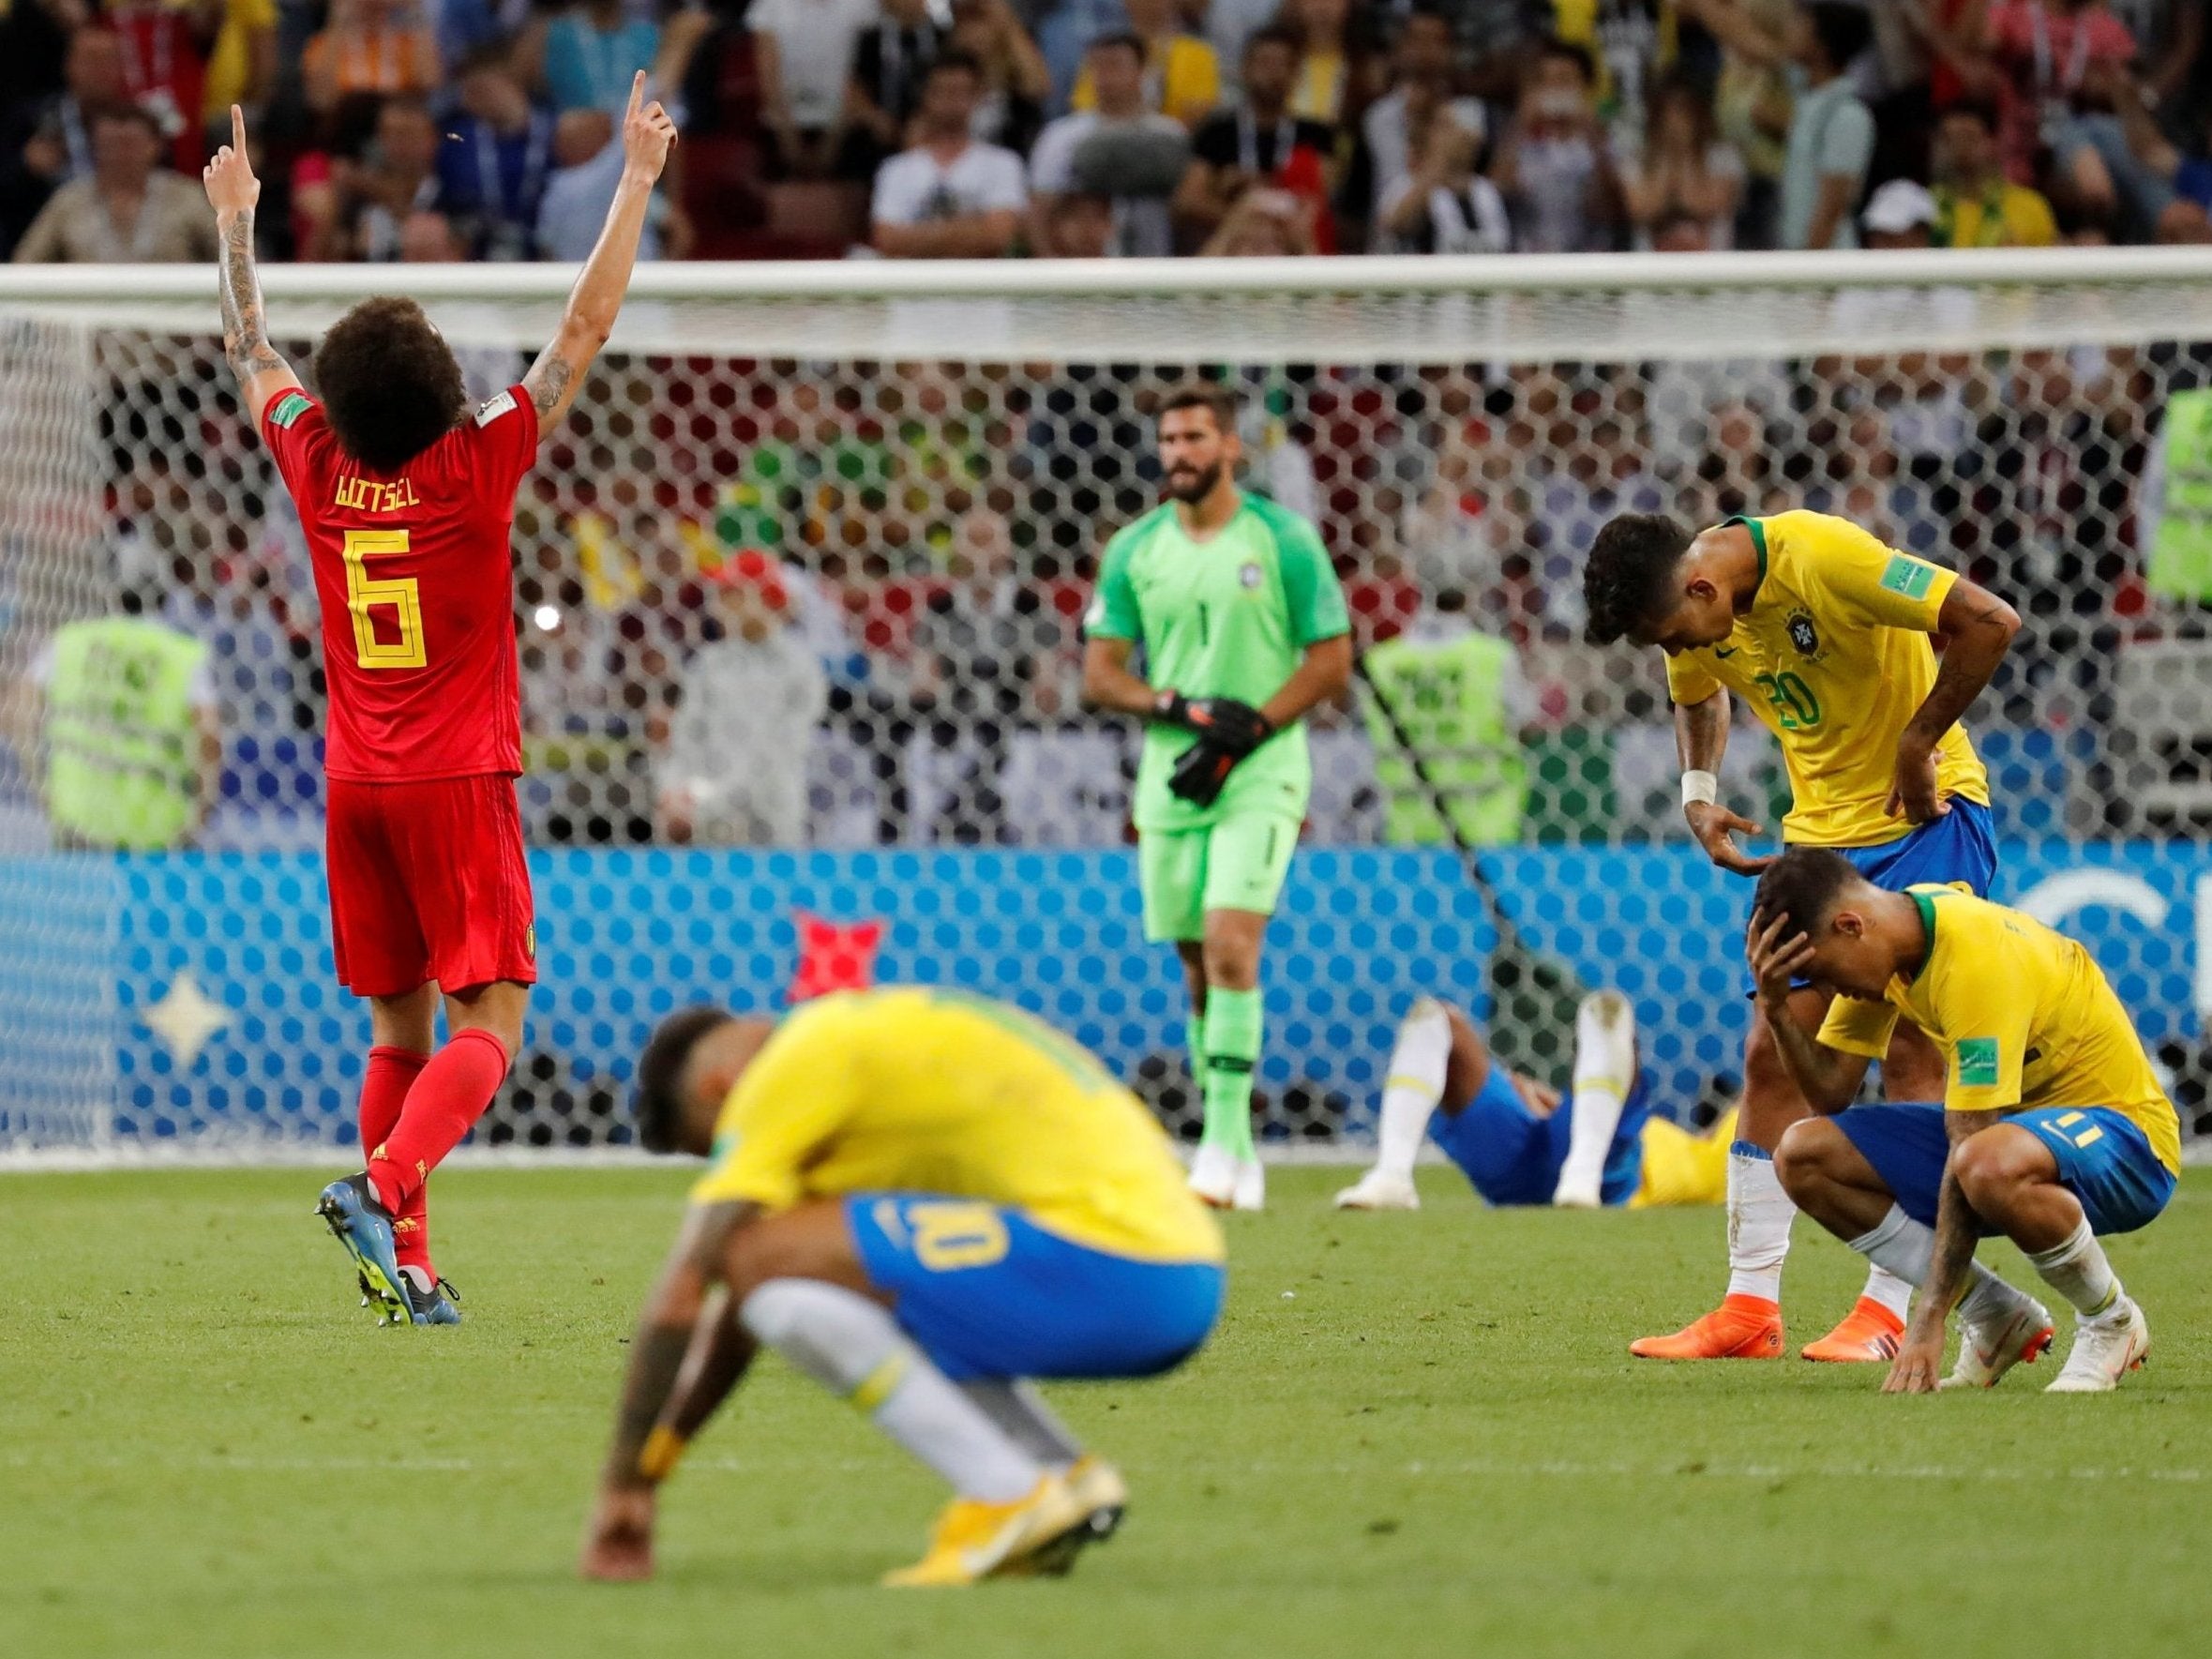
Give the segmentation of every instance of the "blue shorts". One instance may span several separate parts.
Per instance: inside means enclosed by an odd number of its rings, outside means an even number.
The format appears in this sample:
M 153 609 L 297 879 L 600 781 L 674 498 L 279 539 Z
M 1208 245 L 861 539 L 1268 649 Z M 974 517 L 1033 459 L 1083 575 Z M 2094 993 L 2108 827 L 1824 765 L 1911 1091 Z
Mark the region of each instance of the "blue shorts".
M 1217 1322 L 1226 1276 L 1220 1263 L 1147 1261 L 1081 1245 L 1037 1226 L 1019 1210 L 964 1199 L 896 1193 L 851 1195 L 844 1204 L 859 1256 L 873 1286 L 894 1297 L 894 1315 L 907 1333 L 951 1379 L 1145 1377 L 1170 1370 L 1196 1352 Z
M 1894 892 L 1915 884 L 1964 882 L 1976 897 L 1988 897 L 1997 865 L 1992 810 L 1986 806 L 1954 797 L 1948 813 L 1891 841 L 1867 847 L 1834 849 L 1874 885 Z M 1812 982 L 1801 978 L 1793 980 L 1794 988 L 1803 988 Z
M 1534 1113 L 1524 1103 L 1504 1067 L 1494 1063 L 1485 1083 L 1465 1109 L 1453 1115 L 1439 1110 L 1430 1119 L 1430 1138 L 1458 1166 L 1485 1200 L 1495 1206 L 1550 1205 L 1566 1157 L 1572 1131 L 1572 1102 L 1566 1099 L 1549 1117 Z M 1605 1204 L 1625 1204 L 1638 1188 L 1642 1166 L 1641 1130 L 1649 1113 L 1648 1093 L 1640 1075 L 1629 1093 L 1608 1154 L 1601 1191 Z
M 2004 1121 L 2037 1132 L 2054 1155 L 2061 1184 L 2080 1200 L 2093 1233 L 2101 1235 L 2129 1232 L 2146 1225 L 2163 1210 L 2174 1191 L 2177 1177 L 2158 1159 L 2139 1125 L 2109 1108 L 2043 1108 L 2008 1114 Z M 1835 1120 L 1909 1216 L 1934 1227 L 1939 1193 L 1949 1147 L 1945 1108 L 1933 1103 L 1851 1107 Z

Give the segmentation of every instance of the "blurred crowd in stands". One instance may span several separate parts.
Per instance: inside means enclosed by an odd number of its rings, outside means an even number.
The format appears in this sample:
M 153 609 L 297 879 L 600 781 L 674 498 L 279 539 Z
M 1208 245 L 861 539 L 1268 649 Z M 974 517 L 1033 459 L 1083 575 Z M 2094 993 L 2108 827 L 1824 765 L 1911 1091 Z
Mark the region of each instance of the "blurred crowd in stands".
M 952 257 L 1552 251 L 2212 240 L 2212 54 L 2197 0 L 13 0 L 0 10 L 0 234 L 18 260 L 100 262 L 203 259 L 210 244 L 192 173 L 243 104 L 270 185 L 261 230 L 272 258 L 389 261 L 576 259 L 587 250 L 619 166 L 611 131 L 635 71 L 647 70 L 686 131 L 650 239 L 661 257 Z

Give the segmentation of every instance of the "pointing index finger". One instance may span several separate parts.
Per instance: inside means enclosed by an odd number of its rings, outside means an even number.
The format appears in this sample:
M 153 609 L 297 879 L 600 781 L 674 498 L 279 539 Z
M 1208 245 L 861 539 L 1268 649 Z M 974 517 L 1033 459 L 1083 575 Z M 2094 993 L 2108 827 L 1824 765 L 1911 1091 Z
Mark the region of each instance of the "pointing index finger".
M 240 105 L 233 103 L 231 109 L 233 135 L 233 148 L 242 158 L 246 156 L 247 150 L 246 131 L 242 109 Z
M 626 111 L 626 119 L 635 119 L 640 111 L 647 80 L 647 72 L 641 69 L 635 74 Z

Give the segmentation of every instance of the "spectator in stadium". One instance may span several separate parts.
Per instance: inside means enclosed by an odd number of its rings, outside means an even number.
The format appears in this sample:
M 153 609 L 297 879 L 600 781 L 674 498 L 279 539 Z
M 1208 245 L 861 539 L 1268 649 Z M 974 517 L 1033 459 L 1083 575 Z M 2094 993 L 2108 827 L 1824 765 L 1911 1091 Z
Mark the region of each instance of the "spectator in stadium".
M 1290 190 L 1313 203 L 1316 214 L 1327 213 L 1328 161 L 1335 146 L 1335 132 L 1328 125 L 1291 116 L 1287 102 L 1298 72 L 1298 44 L 1287 32 L 1268 27 L 1249 37 L 1242 67 L 1242 97 L 1234 108 L 1217 111 L 1200 123 L 1192 138 L 1192 161 L 1175 193 L 1173 207 L 1181 238 L 1186 246 L 1209 237 L 1247 190 L 1263 185 Z
M 781 566 L 764 552 L 748 549 L 727 560 L 716 574 L 718 639 L 698 647 L 683 669 L 666 746 L 655 765 L 657 811 L 664 835 L 679 843 L 794 847 L 805 842 L 807 762 L 827 701 L 826 682 L 819 657 L 791 623 L 790 596 Z
M 429 95 L 438 88 L 440 68 L 435 40 L 414 0 L 331 0 L 326 25 L 308 42 L 301 62 L 303 90 L 308 109 L 327 116 L 343 101 L 354 95 Z
M 2111 200 L 2114 184 L 2104 171 L 2101 148 L 2076 119 L 2091 108 L 2091 98 L 2114 72 L 2124 72 L 2137 54 L 2133 35 L 2103 0 L 1991 0 L 1979 45 L 1981 55 L 1966 70 L 1969 89 L 1984 92 L 1993 74 L 2002 92 L 2001 158 L 2006 174 L 2016 184 L 2034 185 L 2039 154 L 2048 147 L 2059 167 L 2089 197 Z
M 436 157 L 442 206 L 458 219 L 474 259 L 518 262 L 532 257 L 534 230 L 552 161 L 553 115 L 531 103 L 507 47 L 498 43 L 478 49 L 459 66 L 455 91 L 458 107 Z
M 1619 179 L 1594 103 L 1595 78 L 1592 59 L 1585 49 L 1553 38 L 1541 47 L 1524 86 L 1516 113 L 1495 161 L 1493 176 L 1512 213 L 1516 243 L 1523 250 L 1538 252 L 1598 251 L 1617 247 L 1623 221 Z
M 971 127 L 977 140 L 1025 155 L 1043 124 L 1051 88 L 1050 70 L 1007 0 L 953 0 L 951 46 L 973 56 L 981 67 L 983 90 Z
M 139 105 L 126 104 L 95 113 L 91 125 L 92 172 L 57 190 L 26 231 L 13 254 L 15 263 L 211 263 L 216 255 L 216 237 L 197 187 L 163 166 L 163 137 L 158 118 Z
M 1915 249 L 1934 247 L 1941 211 L 1936 200 L 1926 188 L 1910 179 L 1891 179 L 1873 192 L 1860 217 L 1867 247 L 1875 249 Z
M 1453 122 L 1480 141 L 1487 137 L 1486 113 L 1481 98 L 1454 95 L 1458 77 L 1457 50 L 1451 19 L 1439 10 L 1414 9 L 1405 19 L 1393 49 L 1392 89 L 1367 110 L 1361 123 L 1372 198 L 1371 215 L 1380 217 L 1385 203 L 1397 197 L 1401 184 L 1412 174 L 1413 134 L 1435 109 L 1443 108 Z
M 1662 82 L 1649 100 L 1648 128 L 1640 158 L 1623 171 L 1622 184 L 1628 216 L 1639 248 L 1651 248 L 1654 231 L 1662 222 L 1686 215 L 1706 221 L 1706 247 L 1723 249 L 1732 247 L 1735 222 L 1743 193 L 1745 165 L 1734 146 L 1717 136 L 1711 104 L 1693 83 L 1678 78 Z
M 1936 244 L 1950 248 L 2043 247 L 2054 245 L 2059 237 L 2050 204 L 2038 190 L 2008 180 L 1999 164 L 1995 106 L 1967 98 L 1949 106 L 1938 115 L 1932 157 Z
M 1432 106 L 1417 133 L 1412 170 L 1383 202 L 1375 228 L 1377 252 L 1459 253 L 1501 253 L 1512 250 L 1512 225 L 1503 198 L 1495 184 L 1479 171 L 1480 140 L 1454 119 L 1448 105 Z
M 1268 185 L 1247 190 L 1199 250 L 1201 257 L 1290 257 L 1315 254 L 1311 214 L 1306 204 L 1289 191 Z
M 973 139 L 971 126 L 982 90 L 982 66 L 966 53 L 948 48 L 931 64 L 923 83 L 921 106 L 912 122 L 913 145 L 885 161 L 876 176 L 871 213 L 871 240 L 878 252 L 895 258 L 990 258 L 1010 254 L 1020 234 L 1028 197 L 1022 159 L 1012 152 Z
M 1166 256 L 1173 251 L 1169 200 L 1189 168 L 1189 135 L 1176 120 L 1144 108 L 1144 44 L 1134 35 L 1116 34 L 1095 40 L 1086 54 L 1086 71 L 1096 93 L 1096 109 L 1074 112 L 1046 126 L 1031 154 L 1030 183 L 1032 246 L 1044 248 L 1058 197 L 1073 192 L 1105 194 L 1114 201 L 1113 253 L 1118 256 Z
M 1737 148 L 1746 167 L 1744 197 L 1733 245 L 1753 248 L 1773 247 L 1794 97 L 1785 45 L 1796 12 L 1796 0 L 1676 0 L 1678 18 L 1700 26 L 1722 45 L 1722 63 L 1712 97 L 1718 135 Z M 1962 0 L 1931 0 L 1935 7 L 1954 6 Z M 1983 0 L 1963 0 L 1964 4 L 1979 7 Z
M 1114 202 L 1106 195 L 1085 192 L 1071 192 L 1055 197 L 1047 215 L 1037 230 L 1038 244 L 1032 250 L 1038 257 L 1073 259 L 1111 257 L 1114 224 Z
M 100 15 L 117 32 L 123 47 L 126 87 L 128 98 L 152 113 L 171 152 L 171 162 L 181 170 L 196 169 L 203 155 L 201 123 L 208 54 L 223 21 L 225 0 L 108 0 Z
M 8 142 L 18 147 L 0 166 L 0 245 L 11 249 L 57 189 L 92 172 L 91 116 L 96 111 L 127 102 L 121 38 L 112 29 L 86 23 L 68 37 L 62 59 L 61 92 L 51 95 L 41 86 L 37 103 L 0 113 Z M 34 19 L 45 21 L 58 36 L 60 25 L 34 6 L 30 18 L 19 7 L 0 23 L 17 33 L 30 27 Z
M 616 115 L 625 107 L 635 74 L 654 69 L 662 46 L 662 25 L 635 12 L 621 0 L 583 0 L 581 4 L 550 18 L 539 38 L 539 74 L 544 93 L 557 113 L 595 107 Z
M 1141 43 L 1144 58 L 1142 83 L 1143 107 L 1171 116 L 1187 128 L 1196 128 L 1221 100 L 1221 68 L 1212 45 L 1183 28 L 1175 0 L 1122 0 L 1128 33 Z M 1098 109 L 1098 91 L 1088 61 L 1072 92 L 1071 106 L 1077 112 Z
M 349 170 L 347 222 L 350 257 L 373 264 L 401 260 L 402 229 L 413 216 L 431 213 L 443 206 L 439 172 L 441 130 L 426 101 L 395 96 L 378 108 L 374 134 L 362 168 Z M 418 238 L 428 234 L 418 227 Z
M 1278 20 L 1300 41 L 1300 68 L 1290 105 L 1293 114 L 1340 127 L 1356 127 L 1367 105 L 1382 91 L 1386 68 L 1369 35 L 1369 19 L 1364 11 L 1355 11 L 1353 0 L 1286 0 Z
M 859 177 L 871 177 L 880 160 L 898 153 L 907 144 L 907 124 L 920 105 L 924 79 L 930 64 L 946 46 L 949 30 L 935 19 L 927 0 L 883 0 L 875 24 L 862 33 L 856 44 L 845 101 L 845 122 L 858 142 L 845 159 L 860 168 Z
M 394 229 L 391 258 L 401 264 L 440 264 L 466 262 L 471 256 L 460 233 L 447 214 L 433 208 L 421 208 L 406 213 Z
M 540 259 L 578 263 L 590 256 L 623 173 L 624 151 L 613 117 L 596 107 L 566 111 L 557 119 L 553 133 L 553 172 L 548 179 L 538 213 L 535 239 Z M 685 257 L 694 236 L 688 218 L 665 191 L 655 190 L 640 240 L 638 257 L 641 261 Z
M 1803 83 L 1793 111 L 1781 190 L 1779 237 L 1783 249 L 1857 248 L 1856 209 L 1864 188 L 1875 137 L 1873 116 L 1844 71 L 1869 43 L 1872 26 L 1863 8 L 1837 0 L 1818 0 L 1798 9 L 1791 43 L 1791 56 Z
M 261 110 L 277 88 L 278 0 L 223 0 L 221 23 L 208 55 L 199 118 L 203 134 L 218 134 L 205 142 L 218 145 L 228 133 L 229 109 L 234 102 L 245 109 L 249 124 L 257 124 Z
M 846 90 L 856 41 L 878 19 L 877 0 L 754 0 L 744 20 L 751 35 L 760 92 L 760 119 L 778 168 L 789 177 L 825 178 L 835 170 L 846 133 Z

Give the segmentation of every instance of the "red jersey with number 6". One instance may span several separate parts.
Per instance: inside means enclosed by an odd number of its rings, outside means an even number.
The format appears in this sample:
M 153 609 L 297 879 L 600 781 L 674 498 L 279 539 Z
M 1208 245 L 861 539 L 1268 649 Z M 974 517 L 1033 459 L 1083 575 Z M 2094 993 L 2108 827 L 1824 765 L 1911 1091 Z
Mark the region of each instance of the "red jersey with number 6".
M 494 398 L 394 475 L 374 475 L 343 453 L 318 400 L 296 389 L 278 396 L 265 410 L 261 429 L 303 524 L 318 592 L 329 709 L 324 769 L 333 780 L 378 783 L 520 773 L 522 760 L 509 542 L 516 490 L 534 460 L 539 434 L 536 412 L 526 391 L 516 385 Z

